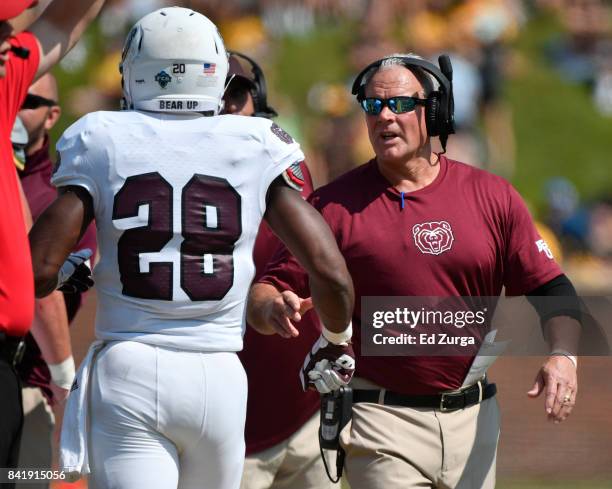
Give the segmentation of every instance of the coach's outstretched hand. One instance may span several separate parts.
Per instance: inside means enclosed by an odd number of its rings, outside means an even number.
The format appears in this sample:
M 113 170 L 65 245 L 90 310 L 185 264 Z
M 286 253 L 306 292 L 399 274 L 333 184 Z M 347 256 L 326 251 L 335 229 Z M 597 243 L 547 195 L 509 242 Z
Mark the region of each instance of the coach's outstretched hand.
M 313 308 L 312 298 L 303 299 L 290 291 L 284 291 L 267 305 L 268 309 L 265 314 L 268 316 L 268 324 L 273 328 L 275 333 L 285 338 L 297 337 L 299 333 L 292 322 L 299 322 L 304 314 L 309 310 Z
M 91 277 L 91 270 L 86 262 L 92 255 L 92 250 L 87 248 L 70 254 L 62 266 L 58 274 L 58 278 L 57 289 L 66 293 L 81 293 L 86 291 L 93 286 L 94 283 Z

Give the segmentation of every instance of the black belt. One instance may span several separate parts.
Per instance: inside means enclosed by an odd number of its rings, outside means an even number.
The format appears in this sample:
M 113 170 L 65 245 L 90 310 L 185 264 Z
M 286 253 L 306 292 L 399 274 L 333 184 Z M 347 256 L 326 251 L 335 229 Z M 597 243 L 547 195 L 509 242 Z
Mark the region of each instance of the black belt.
M 23 357 L 25 349 L 25 342 L 23 337 L 16 337 L 7 335 L 3 332 L 0 332 L 0 359 L 7 363 L 12 367 L 16 367 L 21 361 Z
M 366 402 L 379 404 L 418 408 L 436 408 L 444 412 L 458 410 L 479 403 L 484 400 L 493 397 L 497 391 L 495 384 L 484 381 L 480 381 L 473 385 L 456 392 L 431 395 L 406 395 L 384 390 L 353 390 L 353 403 Z

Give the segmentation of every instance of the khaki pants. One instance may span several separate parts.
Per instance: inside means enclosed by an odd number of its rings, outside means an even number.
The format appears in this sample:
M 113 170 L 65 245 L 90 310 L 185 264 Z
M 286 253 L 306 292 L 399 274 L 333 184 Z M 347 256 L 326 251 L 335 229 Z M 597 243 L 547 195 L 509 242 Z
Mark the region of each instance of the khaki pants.
M 23 401 L 24 419 L 19 458 L 19 468 L 51 469 L 52 464 L 52 453 L 53 433 L 55 425 L 55 419 L 51 408 L 38 387 L 23 387 L 22 391 Z M 17 486 L 21 489 L 46 489 L 50 484 L 37 481 L 37 483 L 21 483 Z
M 480 403 L 454 412 L 442 412 L 437 409 L 399 407 L 367 403 L 358 403 L 353 406 L 353 418 L 341 434 L 341 444 L 346 451 L 346 473 L 351 489 L 409 489 L 413 488 L 464 489 L 495 488 L 495 469 L 500 417 L 497 401 L 494 397 Z
M 247 457 L 245 461 L 241 489 L 330 489 L 334 487 L 327 477 L 320 455 L 318 439 L 319 413 L 317 413 L 288 439 L 270 448 Z M 336 470 L 332 463 L 332 471 Z

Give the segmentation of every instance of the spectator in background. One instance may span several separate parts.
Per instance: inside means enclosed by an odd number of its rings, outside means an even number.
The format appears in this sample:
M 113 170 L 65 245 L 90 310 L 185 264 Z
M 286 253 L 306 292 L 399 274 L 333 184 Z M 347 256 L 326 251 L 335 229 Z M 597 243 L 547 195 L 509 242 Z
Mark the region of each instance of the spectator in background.
M 562 0 L 556 7 L 565 32 L 561 36 L 550 40 L 546 49 L 546 53 L 563 78 L 568 81 L 582 84 L 591 89 L 596 108 L 603 115 L 612 116 L 612 56 L 612 8 L 609 3 L 602 0 Z
M 244 347 L 239 356 L 247 373 L 248 387 L 247 413 L 245 431 L 246 453 L 241 489 L 322 489 L 331 487 L 321 460 L 318 443 L 318 427 L 319 395 L 314 391 L 303 392 L 296 374 L 302 366 L 302 361 L 322 331 L 316 316 L 308 311 L 301 320 L 300 335 L 288 342 L 278 335 L 264 336 L 248 326 L 244 338 Z M 224 98 L 226 113 L 248 116 L 258 115 L 270 118 L 276 116 L 276 112 L 268 106 L 264 74 L 256 63 L 238 53 L 232 53 L 229 60 L 228 85 Z M 266 223 L 262 221 L 255 244 L 253 255 L 256 268 L 255 280 L 259 278 L 280 242 Z M 307 166 L 301 161 L 300 168 L 302 175 L 295 176 L 303 181 L 302 195 L 305 199 L 314 190 Z M 270 403 L 277 407 L 271 411 Z
M 57 192 L 50 182 L 53 166 L 49 153 L 50 144 L 48 132 L 55 126 L 62 112 L 57 102 L 58 98 L 57 82 L 52 74 L 45 74 L 31 86 L 23 104 L 17 122 L 22 122 L 25 135 L 24 153 L 25 159 L 23 167 L 18 173 L 34 221 L 55 198 Z M 58 386 L 54 383 L 50 372 L 38 346 L 32 335 L 28 333 L 25 339 L 26 345 L 25 354 L 17 369 L 24 385 L 22 389 L 24 420 L 19 462 L 19 467 L 50 467 L 52 463 L 52 437 L 55 421 L 51 407 L 65 398 L 69 392 L 67 388 L 61 388 L 59 400 L 55 394 Z M 81 303 L 81 294 L 75 293 L 65 294 L 60 291 L 56 291 L 46 297 L 36 300 L 35 320 L 47 324 L 55 323 L 50 329 L 68 328 L 68 323 L 74 318 Z M 74 250 L 88 248 L 95 252 L 96 246 L 95 225 L 91 224 Z M 20 484 L 23 489 L 44 487 L 39 483 L 34 484 Z
M 57 374 L 66 380 L 75 374 L 67 330 L 60 339 L 55 333 L 32 323 L 34 307 L 34 293 L 31 261 L 24 225 L 26 214 L 22 193 L 17 181 L 10 135 L 18 111 L 33 80 L 46 72 L 72 48 L 103 5 L 104 0 L 88 0 L 76 2 L 69 0 L 55 0 L 40 19 L 33 24 L 31 31 L 14 35 L 11 21 L 38 2 L 30 0 L 3 0 L 0 4 L 0 206 L 3 210 L 0 220 L 0 467 L 13 467 L 17 465 L 22 424 L 21 389 L 15 367 L 23 350 L 23 336 L 32 327 L 47 362 L 57 368 Z

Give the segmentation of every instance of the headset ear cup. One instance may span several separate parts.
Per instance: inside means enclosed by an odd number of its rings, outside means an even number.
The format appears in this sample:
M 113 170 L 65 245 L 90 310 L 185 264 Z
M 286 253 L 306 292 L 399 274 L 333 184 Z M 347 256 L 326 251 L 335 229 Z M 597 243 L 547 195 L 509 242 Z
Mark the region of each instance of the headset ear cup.
M 449 134 L 448 127 L 448 109 L 446 97 L 444 94 L 440 94 L 440 96 L 437 115 L 436 115 L 438 127 L 438 136 L 441 137 L 447 136 Z
M 440 108 L 439 97 L 439 92 L 435 91 L 437 92 L 432 92 L 428 98 L 428 102 L 426 108 L 426 125 L 429 137 L 434 137 L 440 135 L 439 126 L 439 112 Z
M 365 88 L 362 86 L 360 86 L 357 93 L 357 101 L 360 103 L 364 100 L 365 96 Z

